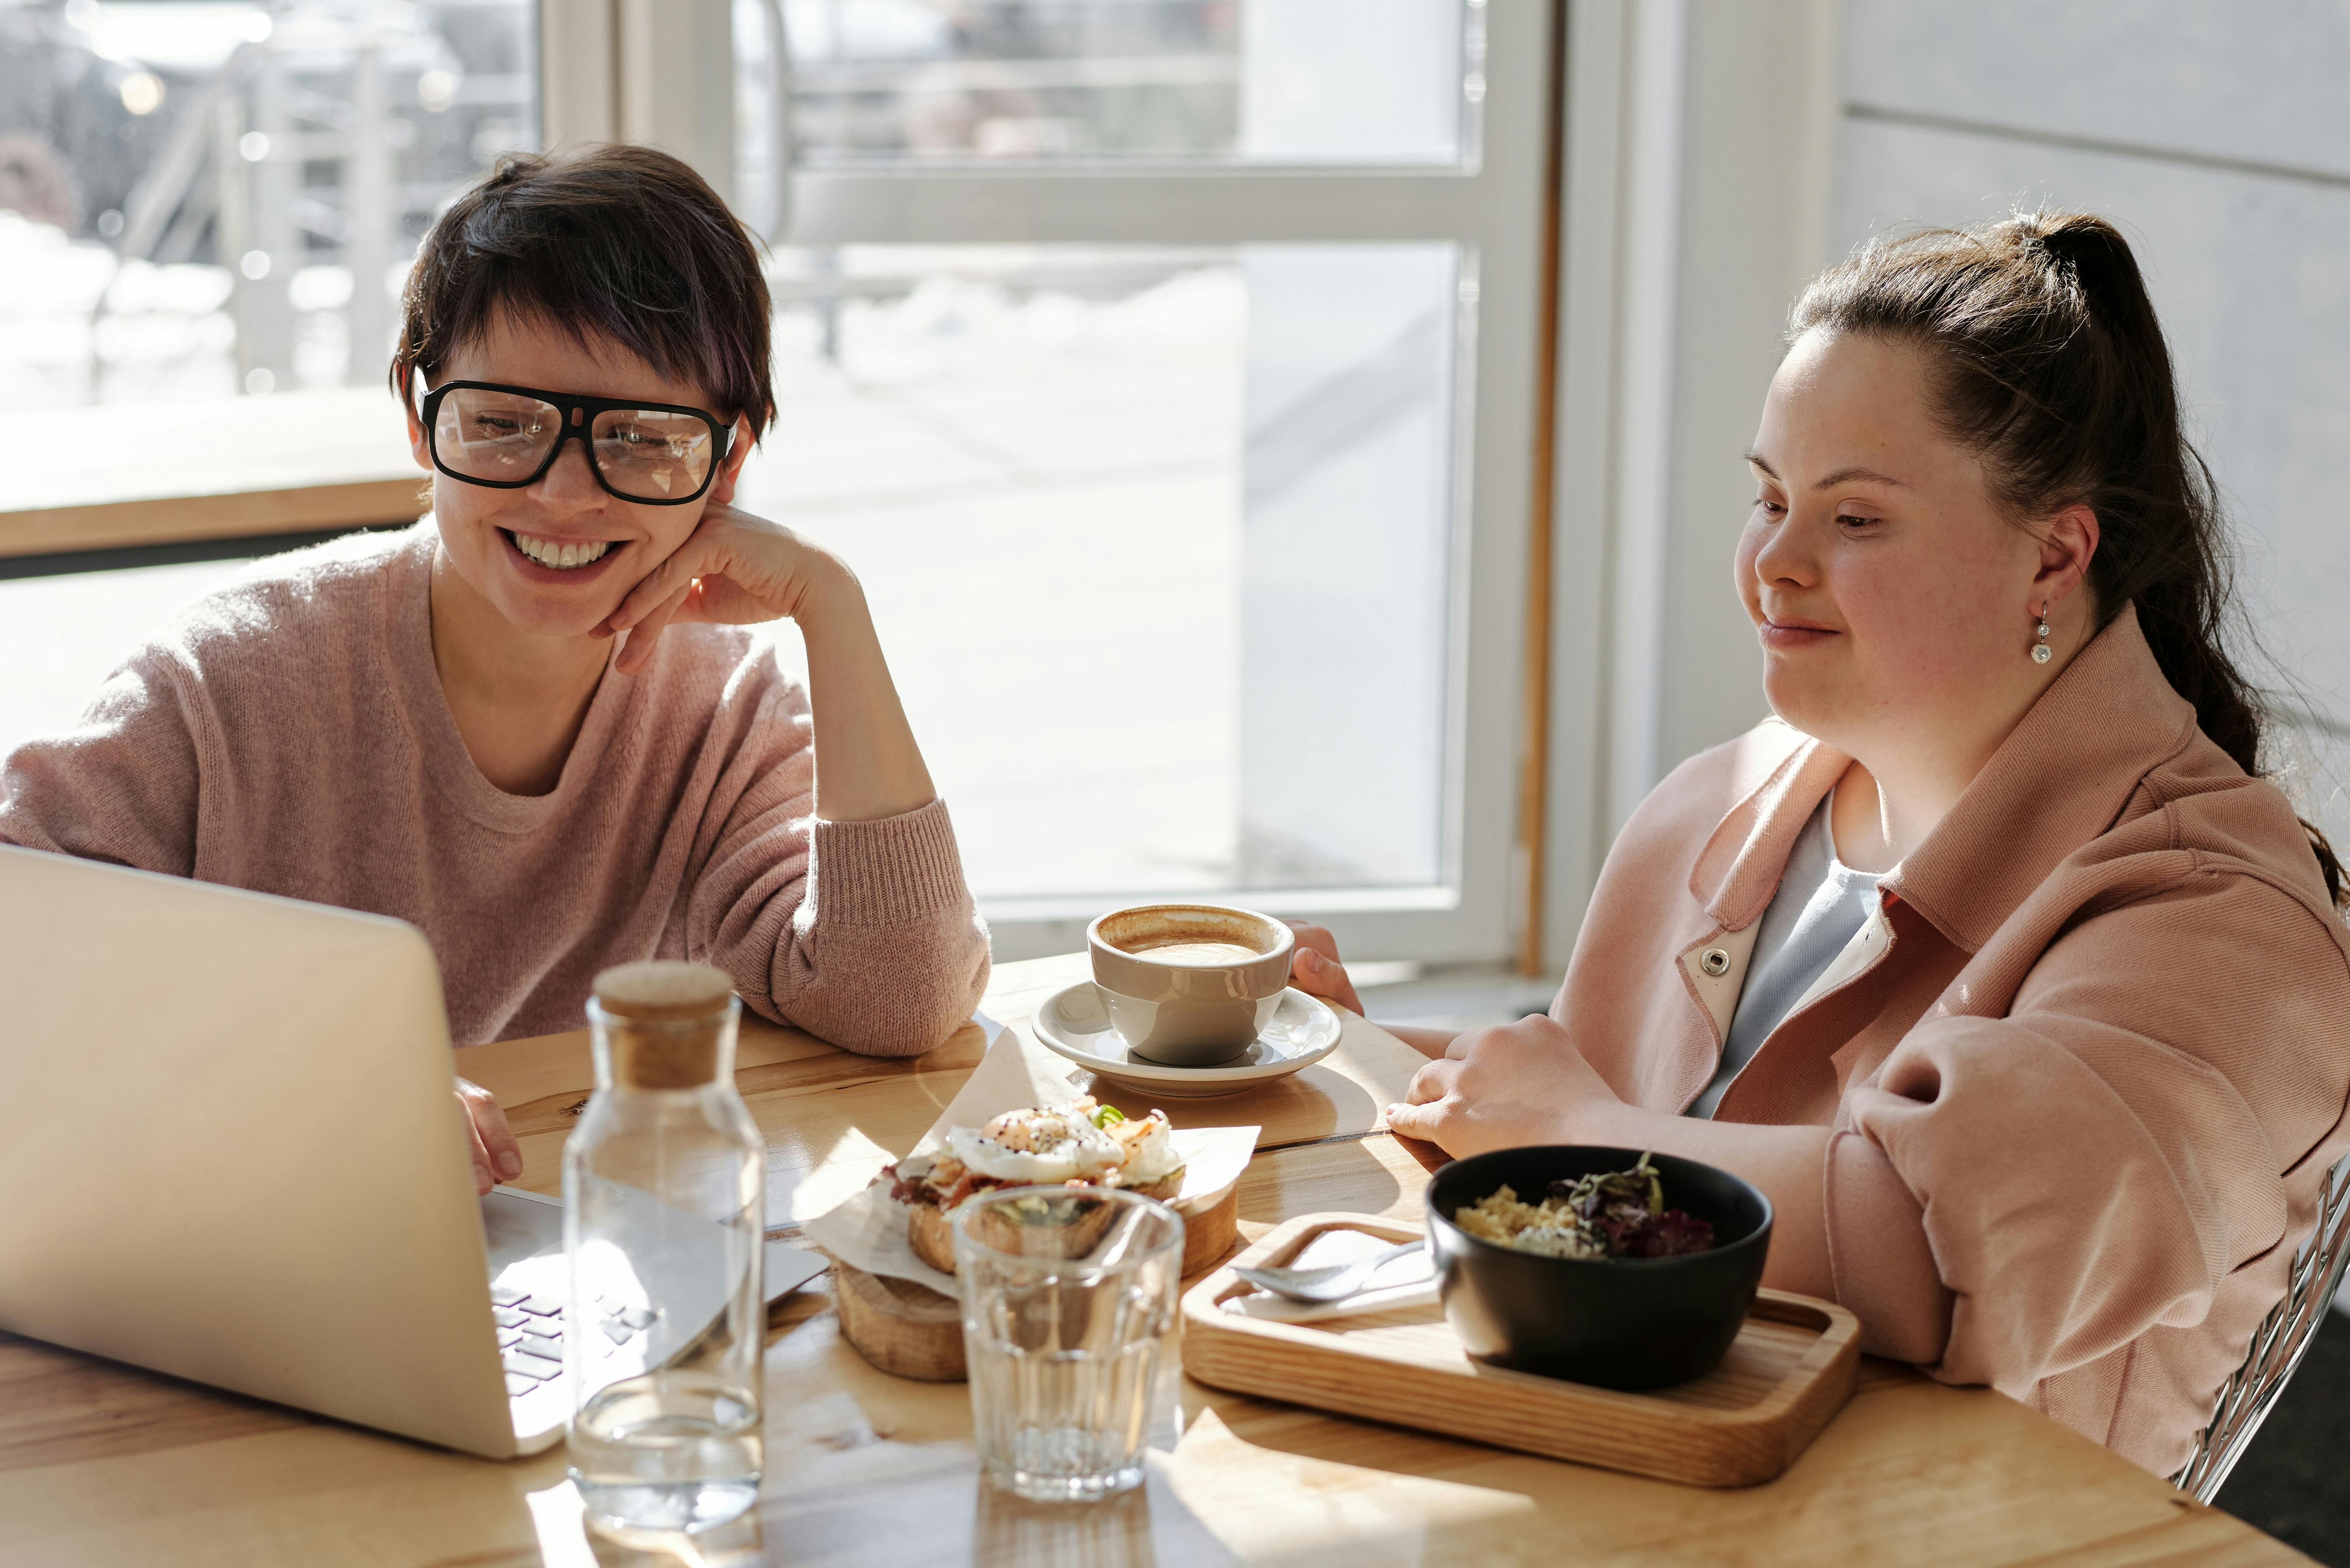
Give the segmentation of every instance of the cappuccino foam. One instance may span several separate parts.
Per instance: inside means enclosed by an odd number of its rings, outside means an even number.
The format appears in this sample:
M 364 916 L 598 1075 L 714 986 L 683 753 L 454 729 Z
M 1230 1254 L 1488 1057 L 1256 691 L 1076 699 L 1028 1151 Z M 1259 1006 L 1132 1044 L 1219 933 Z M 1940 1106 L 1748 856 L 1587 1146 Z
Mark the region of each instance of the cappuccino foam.
M 1128 950 L 1152 961 L 1187 967 L 1208 967 L 1254 961 L 1268 956 L 1251 948 L 1235 943 L 1176 939 L 1163 942 Z

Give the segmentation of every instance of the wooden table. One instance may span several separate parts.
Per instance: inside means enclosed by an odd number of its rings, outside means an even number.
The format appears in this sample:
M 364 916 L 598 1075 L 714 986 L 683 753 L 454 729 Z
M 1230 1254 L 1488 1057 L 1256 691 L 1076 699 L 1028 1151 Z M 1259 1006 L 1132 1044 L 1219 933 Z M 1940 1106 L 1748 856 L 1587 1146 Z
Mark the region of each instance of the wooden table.
M 1779 1481 L 1734 1492 L 1687 1489 L 1333 1417 L 1185 1384 L 1186 1434 L 1135 1495 L 1088 1510 L 1025 1505 L 979 1482 L 964 1386 L 912 1383 L 878 1373 L 840 1340 L 822 1281 L 775 1308 L 766 1363 L 768 1476 L 755 1513 L 694 1543 L 700 1555 L 634 1551 L 584 1534 L 561 1451 L 502 1465 L 442 1451 L 0 1334 L 0 1563 L 14 1564 L 435 1564 L 446 1568 L 748 1563 L 1177 1564 L 1243 1562 L 1312 1563 L 2267 1564 L 2308 1560 L 2000 1394 L 1945 1387 L 1891 1365 L 1866 1363 L 1859 1394 Z M 1357 1020 L 1328 1063 L 1250 1096 L 1167 1106 L 1179 1124 L 1263 1123 L 1258 1155 L 1242 1184 L 1243 1231 L 1252 1238 L 1295 1213 L 1328 1209 L 1416 1216 L 1432 1150 L 1380 1131 L 1378 1116 L 1420 1059 L 1388 1034 Z M 783 1030 L 745 1029 L 739 1077 L 770 1146 L 770 1219 L 783 1231 L 861 1182 L 925 1130 L 979 1056 L 976 1028 L 919 1063 L 861 1060 Z M 471 1049 L 460 1064 L 509 1105 L 527 1158 L 523 1186 L 555 1189 L 558 1149 L 588 1082 L 584 1034 Z M 984 1003 L 991 1016 L 1018 1024 L 1082 960 L 1003 965 Z

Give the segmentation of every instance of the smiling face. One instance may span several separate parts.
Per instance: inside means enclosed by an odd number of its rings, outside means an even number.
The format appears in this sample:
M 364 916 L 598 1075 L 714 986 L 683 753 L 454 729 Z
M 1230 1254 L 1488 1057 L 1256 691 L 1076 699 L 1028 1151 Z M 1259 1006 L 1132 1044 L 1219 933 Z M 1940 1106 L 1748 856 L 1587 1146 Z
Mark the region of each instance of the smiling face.
M 525 489 L 502 489 L 472 484 L 433 470 L 433 506 L 446 557 L 461 580 L 519 631 L 550 637 L 586 637 L 612 614 L 630 589 L 690 536 L 710 501 L 727 501 L 751 443 L 739 423 L 727 458 L 703 497 L 681 505 L 644 504 L 615 497 L 598 482 L 580 441 L 567 441 L 549 471 Z M 483 336 L 452 352 L 432 381 L 473 380 L 711 410 L 723 415 L 704 389 L 668 379 L 637 356 L 607 341 L 587 346 L 543 322 L 498 312 Z M 419 463 L 432 467 L 424 430 L 411 412 L 411 446 Z
M 2053 674 L 2029 659 L 2033 615 L 2051 595 L 2043 543 L 2008 519 L 1993 502 L 1981 462 L 1940 431 L 1930 414 L 1920 352 L 1897 340 L 1814 331 L 1798 339 L 1773 380 L 1751 461 L 1758 498 L 1736 552 L 1737 586 L 1765 650 L 1765 691 L 1773 711 L 1793 725 L 1882 772 L 1877 758 L 1925 748 L 1965 747 L 1988 756 Z M 2060 600 L 2078 576 L 2069 574 L 2058 588 Z

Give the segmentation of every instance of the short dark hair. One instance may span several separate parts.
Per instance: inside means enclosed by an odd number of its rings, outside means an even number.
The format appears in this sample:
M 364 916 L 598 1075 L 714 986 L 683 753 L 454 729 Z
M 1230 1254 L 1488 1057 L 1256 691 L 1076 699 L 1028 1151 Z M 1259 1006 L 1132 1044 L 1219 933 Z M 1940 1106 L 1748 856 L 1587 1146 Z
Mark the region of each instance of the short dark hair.
M 619 344 L 673 379 L 691 380 L 718 400 L 722 416 L 747 416 L 754 440 L 773 418 L 769 296 L 755 242 L 707 182 L 674 156 L 638 145 L 597 145 L 555 154 L 509 154 L 443 213 L 426 234 L 403 292 L 401 329 L 390 369 L 393 390 L 408 403 L 414 372 L 432 376 L 457 348 L 483 335 L 500 308 L 540 320 L 586 344 L 593 337 Z

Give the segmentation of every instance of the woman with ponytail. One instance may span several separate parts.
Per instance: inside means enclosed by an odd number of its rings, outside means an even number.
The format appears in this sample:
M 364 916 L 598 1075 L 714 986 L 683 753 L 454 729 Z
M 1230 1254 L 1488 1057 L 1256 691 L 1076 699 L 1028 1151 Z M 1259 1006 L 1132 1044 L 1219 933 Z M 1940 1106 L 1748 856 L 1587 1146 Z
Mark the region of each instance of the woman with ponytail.
M 2322 1172 L 2350 1146 L 2350 945 L 2334 854 L 2262 774 L 2263 710 L 2221 637 L 2233 617 L 2211 479 L 2183 434 L 2170 358 L 2137 267 L 2122 236 L 2096 217 L 2046 213 L 1875 243 L 1818 278 L 1799 299 L 1749 461 L 1758 493 L 1734 561 L 1737 590 L 1762 643 L 1773 721 L 1679 767 L 1633 815 L 1604 867 L 1562 990 L 1547 1016 L 1458 1036 L 1411 1032 L 1431 1057 L 1390 1125 L 1454 1153 L 1555 1141 L 1665 1149 L 1737 1170 L 1770 1193 L 1778 1213 L 1767 1282 L 1842 1301 L 1863 1319 L 1866 1347 L 1957 1383 L 1992 1384 L 2162 1474 L 2179 1466 L 2314 1221 Z M 1296 973 L 1309 990 L 1354 1003 L 1328 933 L 1309 929 Z

